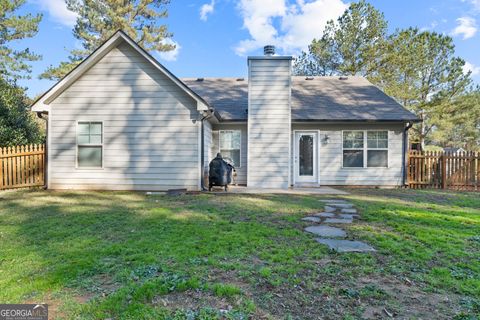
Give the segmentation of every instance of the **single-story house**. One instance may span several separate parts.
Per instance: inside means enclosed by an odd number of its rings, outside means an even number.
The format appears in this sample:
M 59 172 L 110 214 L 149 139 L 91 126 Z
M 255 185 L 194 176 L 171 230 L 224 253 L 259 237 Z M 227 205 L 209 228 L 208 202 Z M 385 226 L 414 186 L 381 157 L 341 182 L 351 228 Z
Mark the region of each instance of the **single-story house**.
M 219 152 L 233 161 L 237 171 L 236 183 L 259 188 L 286 188 L 298 186 L 344 185 L 399 186 L 404 183 L 405 159 L 408 143 L 407 129 L 419 119 L 363 77 L 301 77 L 292 75 L 292 57 L 270 54 L 248 57 L 248 78 L 199 78 L 179 79 L 120 30 L 108 40 L 32 105 L 32 110 L 48 121 L 47 187 L 53 189 L 163 190 L 175 188 L 202 189 L 210 160 Z
M 461 147 L 444 147 L 443 150 L 445 153 L 454 154 L 460 154 L 466 152 L 466 150 Z

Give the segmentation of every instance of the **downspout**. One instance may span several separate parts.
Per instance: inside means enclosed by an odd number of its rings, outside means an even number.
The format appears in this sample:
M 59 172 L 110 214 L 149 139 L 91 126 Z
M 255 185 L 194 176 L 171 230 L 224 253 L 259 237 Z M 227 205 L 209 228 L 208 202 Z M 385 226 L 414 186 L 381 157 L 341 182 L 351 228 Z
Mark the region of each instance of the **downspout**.
M 408 130 L 413 126 L 413 122 L 407 122 L 407 123 L 403 131 L 403 141 L 402 148 L 403 146 L 402 166 L 402 178 L 403 186 L 406 186 L 407 182 L 407 170 L 406 165 L 407 167 L 406 158 L 408 150 Z
M 206 115 L 202 117 L 201 122 L 201 178 L 200 176 L 201 182 L 201 189 L 202 191 L 206 191 L 204 180 L 204 173 L 205 167 L 204 169 L 205 163 L 205 153 L 204 155 L 205 148 L 204 125 L 204 121 L 211 117 L 213 113 L 207 113 Z
M 37 117 L 45 121 L 46 125 L 46 133 L 45 142 L 44 161 L 44 184 L 43 188 L 48 190 L 48 173 L 49 175 L 48 168 L 48 152 L 49 148 L 48 143 L 48 133 L 49 135 L 48 128 L 48 118 L 43 117 L 49 113 L 39 112 L 37 112 Z

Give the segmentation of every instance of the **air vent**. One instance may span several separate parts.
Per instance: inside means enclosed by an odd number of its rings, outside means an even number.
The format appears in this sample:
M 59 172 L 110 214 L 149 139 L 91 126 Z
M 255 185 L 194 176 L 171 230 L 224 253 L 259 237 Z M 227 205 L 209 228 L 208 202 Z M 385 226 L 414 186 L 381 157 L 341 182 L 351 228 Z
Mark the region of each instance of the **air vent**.
M 341 76 L 340 75 L 339 80 L 348 80 L 348 77 L 346 76 Z
M 267 56 L 271 56 L 275 55 L 275 46 L 271 45 L 268 45 L 264 46 L 264 55 Z
M 200 82 L 204 81 L 204 78 L 197 78 L 196 81 Z
M 305 79 L 306 80 L 314 80 L 314 77 L 307 76 Z

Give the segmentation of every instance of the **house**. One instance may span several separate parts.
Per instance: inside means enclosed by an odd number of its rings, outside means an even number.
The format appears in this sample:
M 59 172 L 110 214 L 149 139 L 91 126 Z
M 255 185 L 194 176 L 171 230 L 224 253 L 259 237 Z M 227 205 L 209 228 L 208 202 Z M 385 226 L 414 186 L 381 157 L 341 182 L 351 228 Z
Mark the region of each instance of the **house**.
M 362 77 L 298 77 L 291 74 L 292 57 L 271 55 L 248 57 L 248 78 L 179 79 L 120 30 L 34 103 L 31 110 L 48 120 L 48 170 L 47 185 L 53 189 L 161 190 L 173 188 L 201 189 L 211 159 L 219 152 L 232 159 L 237 169 L 237 183 L 259 188 L 288 188 L 292 186 L 347 185 L 398 186 L 403 185 L 406 147 L 408 143 L 407 129 L 419 119 Z
M 444 147 L 443 150 L 445 153 L 454 154 L 460 154 L 466 152 L 466 150 L 460 147 Z

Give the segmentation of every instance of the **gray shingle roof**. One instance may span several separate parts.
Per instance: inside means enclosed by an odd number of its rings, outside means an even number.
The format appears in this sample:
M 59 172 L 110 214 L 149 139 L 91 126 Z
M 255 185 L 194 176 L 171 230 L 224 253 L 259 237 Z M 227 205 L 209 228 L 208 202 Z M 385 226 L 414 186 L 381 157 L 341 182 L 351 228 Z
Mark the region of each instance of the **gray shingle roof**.
M 341 80 L 337 77 L 316 77 L 312 80 L 307 80 L 303 77 L 294 76 L 292 80 L 292 121 L 418 121 L 418 118 L 380 90 L 363 77 L 349 77 L 345 80 Z M 239 81 L 235 78 L 206 78 L 200 81 L 196 79 L 188 78 L 182 81 L 215 108 L 223 121 L 246 121 L 248 104 L 248 80 Z

